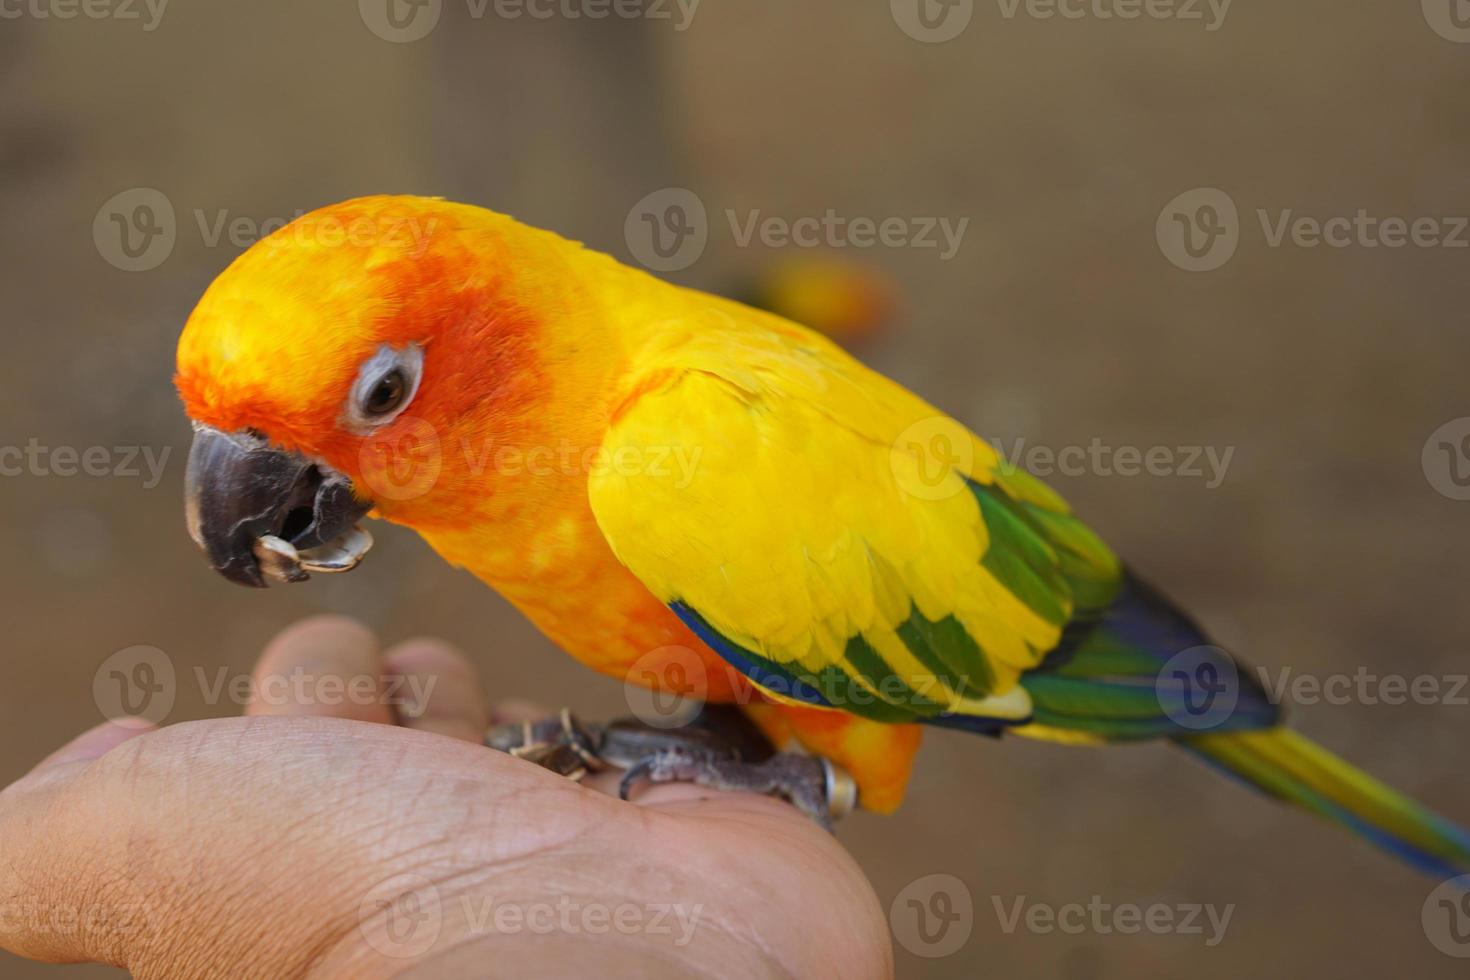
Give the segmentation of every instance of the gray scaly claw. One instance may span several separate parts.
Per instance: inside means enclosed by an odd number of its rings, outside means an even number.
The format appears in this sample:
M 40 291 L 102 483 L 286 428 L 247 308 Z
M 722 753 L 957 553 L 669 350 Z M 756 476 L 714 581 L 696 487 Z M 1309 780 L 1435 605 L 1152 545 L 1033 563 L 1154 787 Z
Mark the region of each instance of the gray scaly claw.
M 626 770 L 619 786 L 619 796 L 626 801 L 640 782 L 692 782 L 712 788 L 779 796 L 788 800 L 829 831 L 834 820 L 854 810 L 857 803 L 856 783 L 843 769 L 827 760 L 798 753 L 775 753 L 753 725 L 737 712 L 716 710 L 707 705 L 704 719 L 680 729 L 656 728 L 635 719 L 620 719 L 605 725 L 583 725 L 565 708 L 556 718 L 494 727 L 486 735 L 486 744 L 576 780 L 610 767 Z
M 780 753 L 756 763 L 669 748 L 639 760 L 624 776 L 619 789 L 621 798 L 628 799 L 637 782 L 691 782 L 717 789 L 777 796 L 787 800 L 827 830 L 831 830 L 835 819 L 845 815 L 856 806 L 856 788 L 849 775 L 827 760 L 799 753 Z

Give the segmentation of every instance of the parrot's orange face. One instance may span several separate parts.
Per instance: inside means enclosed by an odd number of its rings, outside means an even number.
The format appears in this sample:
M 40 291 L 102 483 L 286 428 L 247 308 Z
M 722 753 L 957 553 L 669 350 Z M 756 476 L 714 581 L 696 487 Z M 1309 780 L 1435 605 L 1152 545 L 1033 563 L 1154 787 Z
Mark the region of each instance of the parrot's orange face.
M 440 202 L 405 198 L 375 198 L 343 203 L 306 216 L 249 249 L 209 287 L 188 322 L 179 346 L 177 385 L 196 430 L 187 479 L 189 529 L 216 569 L 233 581 L 261 587 L 267 578 L 296 581 L 311 573 L 352 568 L 372 542 L 355 524 L 369 511 L 410 525 L 463 519 L 468 495 L 455 493 L 470 480 L 477 453 L 467 449 L 513 443 L 550 394 L 540 382 L 536 320 L 513 271 L 528 243 L 507 241 L 499 215 Z

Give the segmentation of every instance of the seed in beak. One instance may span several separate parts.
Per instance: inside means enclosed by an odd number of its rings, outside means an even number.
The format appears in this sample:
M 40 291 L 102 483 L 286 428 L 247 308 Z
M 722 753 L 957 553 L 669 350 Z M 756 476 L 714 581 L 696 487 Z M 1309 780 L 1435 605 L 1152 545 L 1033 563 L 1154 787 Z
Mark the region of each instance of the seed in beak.
M 293 583 L 307 580 L 310 573 L 335 574 L 349 571 L 356 567 L 373 545 L 373 538 L 369 532 L 358 526 L 353 526 L 328 542 L 308 549 L 299 550 L 289 542 L 274 535 L 264 535 L 256 540 L 253 551 L 262 573 L 281 582 Z

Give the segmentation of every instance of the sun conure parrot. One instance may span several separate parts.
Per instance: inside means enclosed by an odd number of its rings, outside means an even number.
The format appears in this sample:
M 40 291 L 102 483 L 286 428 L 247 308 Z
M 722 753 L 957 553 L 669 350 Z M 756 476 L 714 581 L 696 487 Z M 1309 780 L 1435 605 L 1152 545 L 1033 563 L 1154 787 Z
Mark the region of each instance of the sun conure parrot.
M 355 523 L 367 514 L 414 528 L 444 557 L 497 589 L 568 653 L 601 672 L 636 683 L 650 658 L 696 657 L 708 701 L 740 701 L 775 744 L 797 746 L 848 771 L 866 808 L 888 812 L 900 804 L 923 724 L 1090 746 L 1166 738 L 1271 795 L 1348 827 L 1423 869 L 1446 877 L 1470 869 L 1470 835 L 1281 726 L 1278 706 L 1185 613 L 1133 575 L 1055 493 L 932 406 L 805 327 L 716 296 L 672 285 L 572 242 L 484 209 L 432 199 L 383 196 L 353 200 L 309 214 L 248 249 L 212 283 L 187 322 L 178 350 L 177 385 L 196 431 L 187 480 L 189 529 L 219 573 L 249 586 L 353 567 L 372 540 Z

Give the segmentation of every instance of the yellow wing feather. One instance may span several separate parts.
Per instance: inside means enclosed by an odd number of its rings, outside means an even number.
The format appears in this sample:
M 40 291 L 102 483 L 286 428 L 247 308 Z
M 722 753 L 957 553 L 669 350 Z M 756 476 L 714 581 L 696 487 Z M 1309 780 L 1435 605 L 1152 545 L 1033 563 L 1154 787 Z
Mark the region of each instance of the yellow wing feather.
M 604 442 L 611 465 L 593 475 L 588 488 L 594 516 L 616 555 L 661 601 L 694 611 L 708 627 L 759 662 L 806 678 L 839 678 L 847 689 L 821 693 L 834 706 L 869 714 L 845 699 L 897 704 L 915 716 L 947 712 L 1023 718 L 1030 706 L 1015 681 L 1057 644 L 1073 603 L 1065 587 L 1050 597 L 1062 614 L 1048 618 L 1012 591 L 982 561 L 993 542 L 971 482 L 984 487 L 1006 477 L 996 452 L 953 420 L 814 334 L 732 304 L 655 332 Z M 952 647 L 941 664 L 911 630 L 956 621 L 973 642 Z M 1064 512 L 1059 500 L 1036 481 L 1018 480 L 1008 491 Z M 776 696 L 790 695 L 758 672 L 751 677 Z M 684 459 L 683 468 L 658 463 Z

